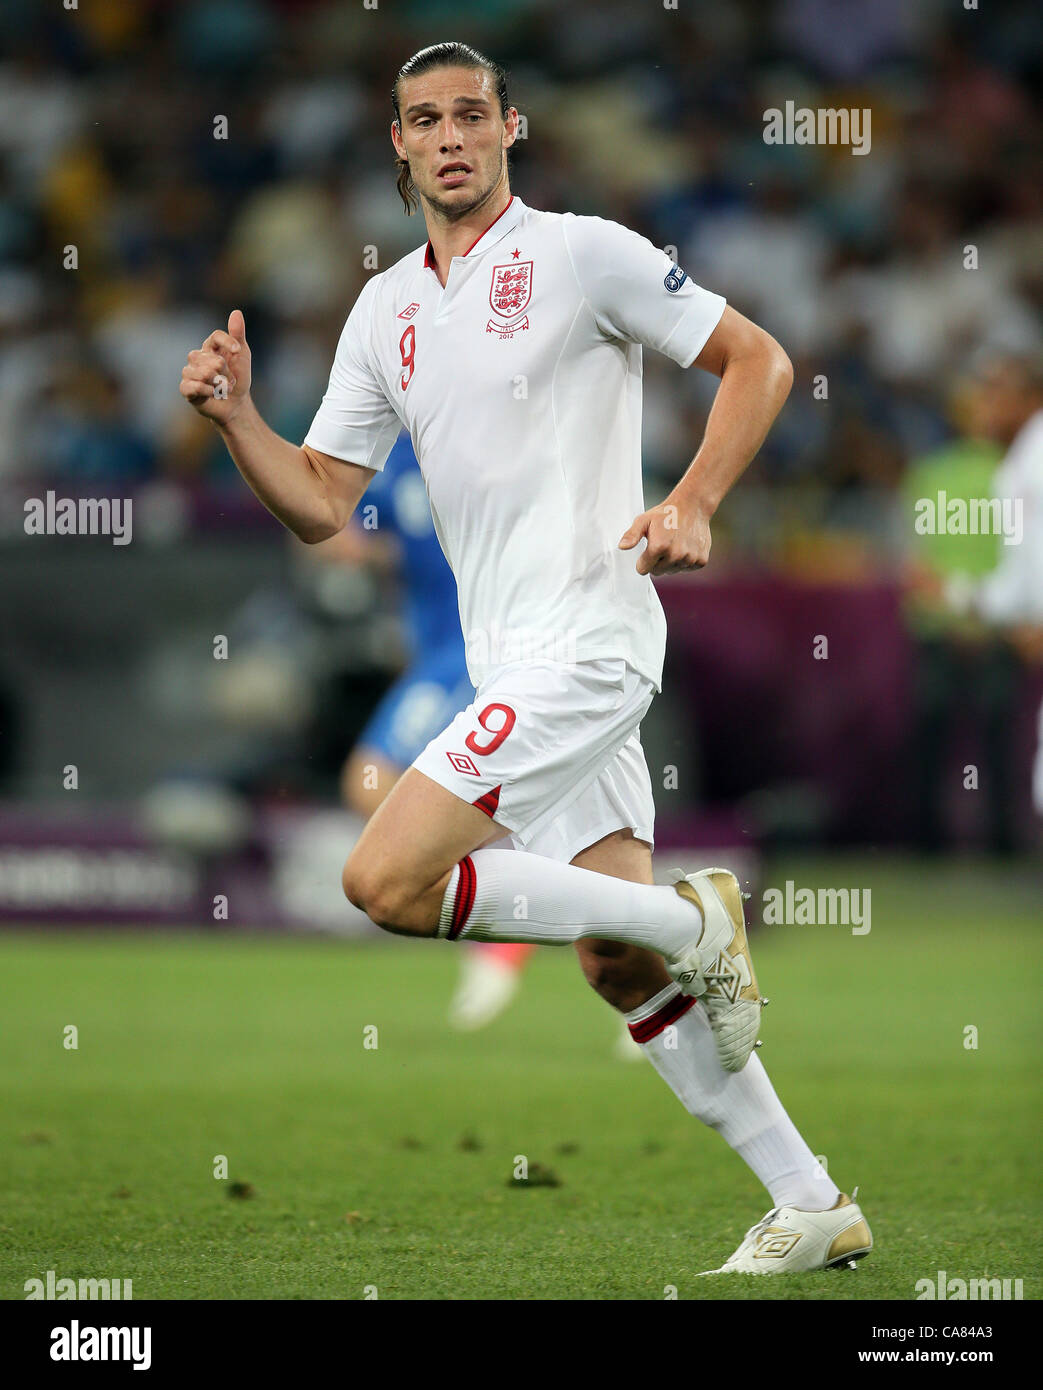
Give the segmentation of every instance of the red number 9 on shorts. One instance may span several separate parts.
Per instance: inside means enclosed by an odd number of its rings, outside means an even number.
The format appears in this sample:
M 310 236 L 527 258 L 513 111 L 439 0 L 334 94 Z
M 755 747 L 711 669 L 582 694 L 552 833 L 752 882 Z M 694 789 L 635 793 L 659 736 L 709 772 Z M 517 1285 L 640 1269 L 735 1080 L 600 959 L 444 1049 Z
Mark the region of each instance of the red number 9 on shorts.
M 500 747 L 513 728 L 516 721 L 516 713 L 508 706 L 501 703 L 490 703 L 477 716 L 482 728 L 493 735 L 492 739 L 483 746 L 478 743 L 475 733 L 469 733 L 464 743 L 473 752 L 479 755 L 488 755 Z M 497 729 L 491 729 L 486 719 L 493 711 L 502 711 L 504 718 L 502 725 Z

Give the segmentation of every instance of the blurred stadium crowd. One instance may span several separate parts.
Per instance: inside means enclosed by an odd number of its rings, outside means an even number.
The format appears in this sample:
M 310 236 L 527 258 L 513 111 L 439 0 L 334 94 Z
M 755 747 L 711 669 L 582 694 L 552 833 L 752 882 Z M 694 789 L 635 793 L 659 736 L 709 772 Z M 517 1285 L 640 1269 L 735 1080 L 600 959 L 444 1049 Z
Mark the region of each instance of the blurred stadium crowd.
M 967 497 L 986 493 L 1009 439 L 990 432 L 982 387 L 996 407 L 995 354 L 1038 354 L 1043 293 L 1038 22 L 1029 2 L 971 10 L 949 0 L 680 0 L 372 0 L 91 0 L 73 9 L 7 0 L 0 21 L 0 540 L 19 545 L 24 498 L 47 488 L 95 496 L 161 496 L 164 505 L 135 513 L 144 538 L 189 543 L 199 598 L 183 593 L 187 552 L 134 571 L 138 609 L 115 572 L 58 546 L 44 592 L 23 567 L 19 593 L 37 609 L 0 631 L 0 704 L 22 715 L 0 719 L 0 782 L 14 778 L 13 736 L 21 719 L 32 735 L 20 787 L 34 797 L 51 785 L 76 678 L 78 720 L 93 741 L 98 789 L 122 796 L 188 758 L 226 774 L 235 730 L 249 742 L 243 766 L 322 767 L 330 791 L 349 736 L 404 659 L 378 565 L 331 598 L 336 578 L 286 548 L 278 574 L 237 543 L 271 523 L 240 480 L 217 434 L 177 392 L 185 355 L 241 306 L 253 355 L 254 399 L 276 432 L 301 441 L 324 391 L 342 324 L 365 280 L 425 241 L 421 217 L 406 218 L 396 191 L 389 88 L 400 63 L 427 43 L 460 38 L 503 62 L 525 128 L 511 153 L 513 189 L 532 207 L 614 218 L 672 250 L 689 274 L 775 334 L 795 362 L 795 388 L 765 447 L 716 520 L 712 583 L 735 572 L 886 588 L 875 623 L 888 624 L 892 592 L 900 588 L 918 674 L 911 693 L 879 669 L 848 673 L 862 708 L 895 706 L 891 776 L 865 737 L 837 724 L 824 765 L 858 761 L 900 801 L 909 766 L 921 842 L 940 844 L 936 800 L 947 776 L 942 735 L 970 689 L 984 704 L 986 763 L 1001 765 L 1018 700 L 1021 656 L 947 608 L 943 580 L 957 570 L 986 575 L 1002 553 L 998 537 L 913 537 L 915 499 L 945 487 Z M 668 492 L 695 453 L 716 381 L 645 354 L 644 468 L 648 506 Z M 787 105 L 870 110 L 870 148 L 764 143 L 765 112 Z M 211 632 L 264 650 L 256 669 L 239 660 L 223 729 L 199 692 L 212 688 Z M 1008 780 L 992 778 L 991 843 L 1009 848 Z M 766 640 L 754 645 L 764 692 L 777 689 L 788 658 Z M 809 737 L 837 697 L 820 681 L 801 694 Z M 672 738 L 696 742 L 690 681 L 682 714 L 663 713 Z M 748 692 L 753 672 L 734 627 L 722 639 Z M 224 549 L 206 553 L 188 518 L 203 515 Z M 327 708 L 322 736 L 302 734 L 309 702 Z M 766 777 L 764 748 L 751 736 L 750 757 Z
M 770 488 L 802 483 L 816 502 L 800 516 L 884 538 L 904 465 L 959 430 L 959 372 L 985 342 L 1021 349 L 1034 343 L 1041 290 L 1041 192 L 1032 89 L 1040 69 L 1031 5 L 1010 4 L 985 15 L 934 0 L 781 0 L 668 8 L 626 0 L 418 0 L 370 9 L 329 0 L 94 0 L 60 22 L 33 0 L 8 0 L 0 81 L 0 141 L 7 170 L 0 207 L 0 477 L 102 485 L 159 477 L 224 488 L 236 475 L 217 435 L 185 408 L 176 391 L 185 352 L 242 305 L 255 358 L 256 400 L 276 431 L 301 439 L 323 390 L 342 321 L 366 276 L 366 247 L 382 270 L 425 238 L 419 218 L 407 219 L 395 194 L 389 130 L 389 82 L 404 58 L 428 41 L 461 36 L 505 63 L 528 134 L 513 151 L 514 187 L 531 206 L 614 217 L 677 251 L 688 272 L 774 332 L 796 362 L 797 386 L 750 479 Z M 650 475 L 673 479 L 691 458 L 713 383 L 698 373 L 682 375 L 647 356 L 646 461 Z M 872 108 L 872 151 L 764 144 L 763 111 L 785 104 Z M 827 377 L 830 410 L 812 392 L 818 375 Z M 215 138 L 214 118 L 228 116 L 228 138 Z M 965 269 L 965 246 L 977 247 L 978 269 Z M 77 247 L 78 269 L 64 268 L 68 246 Z

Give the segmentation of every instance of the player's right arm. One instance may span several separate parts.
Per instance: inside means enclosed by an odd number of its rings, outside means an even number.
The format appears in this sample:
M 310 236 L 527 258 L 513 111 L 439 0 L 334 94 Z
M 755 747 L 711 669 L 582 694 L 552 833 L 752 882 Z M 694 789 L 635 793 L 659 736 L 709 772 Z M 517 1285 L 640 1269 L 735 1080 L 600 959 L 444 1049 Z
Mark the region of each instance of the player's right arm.
M 199 349 L 189 352 L 180 385 L 181 394 L 199 413 L 215 424 L 244 480 L 272 514 L 305 543 L 314 544 L 336 535 L 347 523 L 374 474 L 374 469 L 322 452 L 306 444 L 300 447 L 277 435 L 264 421 L 250 396 L 251 359 L 242 311 L 232 310 L 227 331 L 214 330 Z

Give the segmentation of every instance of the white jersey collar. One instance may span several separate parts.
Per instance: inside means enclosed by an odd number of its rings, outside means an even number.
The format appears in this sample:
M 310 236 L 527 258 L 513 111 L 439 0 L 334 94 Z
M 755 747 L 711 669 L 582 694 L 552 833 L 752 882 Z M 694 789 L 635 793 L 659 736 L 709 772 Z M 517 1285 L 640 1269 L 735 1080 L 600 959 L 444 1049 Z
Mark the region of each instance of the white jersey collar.
M 509 203 L 470 247 L 463 254 L 463 258 L 471 258 L 479 256 L 509 233 L 517 224 L 528 209 L 517 195 L 513 195 Z M 435 269 L 435 262 L 430 240 L 427 241 L 423 263 L 425 268 Z M 453 257 L 454 260 L 462 257 Z

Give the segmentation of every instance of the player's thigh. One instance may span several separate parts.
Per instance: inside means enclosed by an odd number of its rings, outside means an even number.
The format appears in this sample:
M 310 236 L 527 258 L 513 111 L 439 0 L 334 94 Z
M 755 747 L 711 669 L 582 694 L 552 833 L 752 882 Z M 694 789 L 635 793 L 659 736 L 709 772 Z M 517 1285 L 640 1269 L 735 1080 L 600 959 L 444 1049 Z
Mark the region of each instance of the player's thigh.
M 662 958 L 658 953 L 622 943 L 586 937 L 574 944 L 582 970 L 589 983 L 599 991 L 611 986 L 624 986 L 648 998 L 671 982 Z M 611 833 L 581 852 L 571 861 L 574 866 L 647 885 L 654 884 L 651 849 L 646 842 L 635 837 L 632 830 L 622 828 Z
M 411 766 L 403 773 L 364 828 L 344 869 L 344 887 L 350 899 L 380 891 L 391 882 L 402 892 L 422 892 L 448 873 L 466 854 L 508 833 L 479 809 L 456 796 Z
M 654 881 L 652 870 L 652 854 L 648 843 L 635 837 L 631 829 L 621 828 L 612 832 L 580 852 L 571 861 L 572 865 L 634 882 L 652 885 Z

